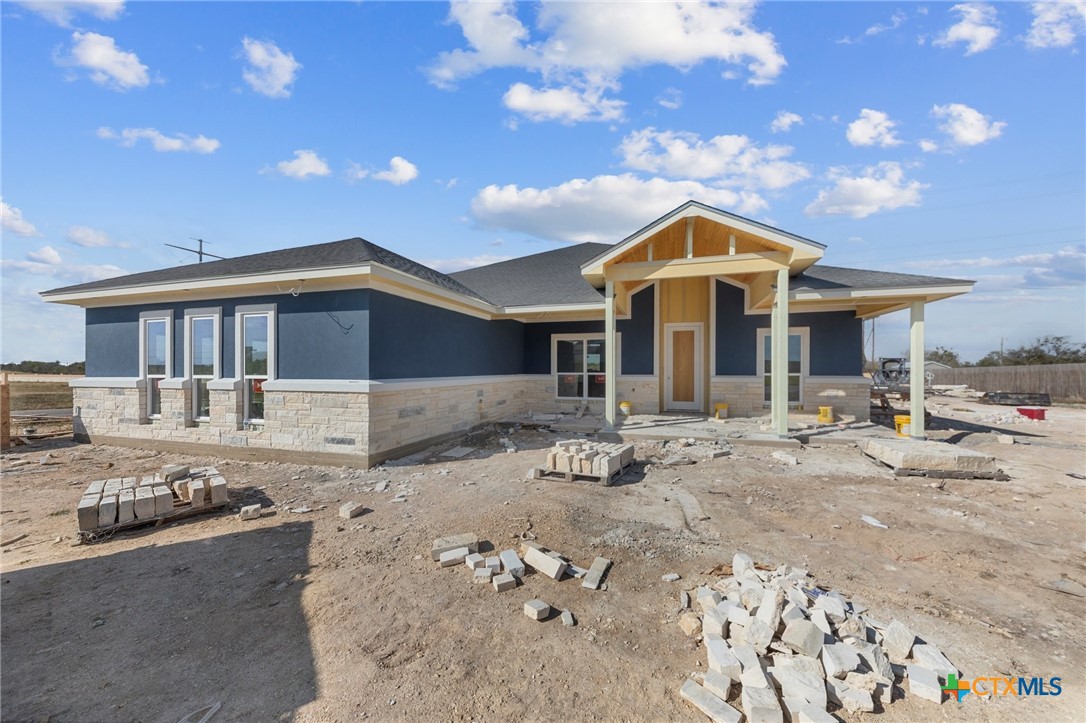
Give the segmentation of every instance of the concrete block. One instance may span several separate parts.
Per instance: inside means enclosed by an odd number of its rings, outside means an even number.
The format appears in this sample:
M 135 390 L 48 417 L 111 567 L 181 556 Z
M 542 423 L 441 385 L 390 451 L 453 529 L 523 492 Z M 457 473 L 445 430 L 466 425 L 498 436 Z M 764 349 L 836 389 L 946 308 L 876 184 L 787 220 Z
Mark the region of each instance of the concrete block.
M 431 556 L 432 561 L 438 561 L 442 553 L 447 551 L 464 547 L 468 548 L 470 552 L 478 552 L 478 538 L 474 534 L 466 533 L 462 533 L 435 539 L 432 545 Z
M 680 690 L 680 696 L 689 702 L 700 711 L 707 716 L 715 723 L 738 723 L 742 718 L 740 712 L 730 706 L 722 699 L 697 683 L 688 679 L 683 684 Z
M 755 616 L 773 630 L 776 630 L 780 621 L 783 610 L 785 600 L 785 596 L 783 591 L 779 589 L 768 588 L 764 591 Z
M 727 611 L 727 616 L 729 623 L 742 626 L 750 625 L 751 617 L 748 611 L 740 605 L 731 605 Z
M 797 653 L 814 658 L 818 657 L 823 647 L 824 636 L 823 631 L 810 621 L 804 620 L 797 620 L 788 623 L 781 637 L 781 642 Z
M 754 667 L 744 668 L 739 680 L 741 686 L 745 688 L 769 688 L 770 684 L 769 680 L 764 670 L 759 666 L 752 666 Z
M 720 593 L 705 586 L 700 586 L 696 591 L 696 598 L 699 605 L 705 613 L 716 608 L 721 603 L 722 598 Z
M 168 487 L 162 485 L 151 488 L 155 501 L 155 515 L 159 516 L 171 513 L 173 510 L 173 495 Z
M 600 557 L 596 557 L 589 569 L 582 582 L 582 587 L 594 590 L 599 588 L 603 576 L 611 565 L 611 561 L 605 558 Z
M 820 675 L 793 669 L 782 669 L 774 667 L 773 676 L 780 687 L 783 697 L 800 699 L 807 703 L 825 710 L 828 700 L 825 680 Z
M 927 669 L 933 671 L 943 679 L 952 674 L 956 675 L 958 671 L 956 667 L 934 646 L 929 644 L 915 644 L 912 649 L 912 657 L 918 664 Z
M 525 552 L 524 563 L 531 566 L 539 572 L 553 579 L 557 580 L 561 579 L 567 568 L 567 564 L 563 561 L 553 558 L 538 550 L 539 549 L 530 548 Z
M 810 620 L 823 634 L 833 636 L 833 630 L 824 609 L 813 609 L 809 610 Z
M 241 520 L 252 520 L 259 519 L 261 515 L 262 507 L 260 504 L 253 504 L 241 508 L 239 516 Z
M 167 482 L 171 482 L 188 475 L 190 471 L 190 467 L 186 465 L 167 465 L 162 468 L 161 473 L 162 478 Z
M 783 723 L 783 711 L 773 687 L 761 688 L 744 686 L 741 695 L 741 707 L 746 717 L 747 723 Z
M 366 508 L 363 504 L 354 502 L 346 502 L 339 507 L 339 517 L 345 519 L 353 519 L 363 514 Z
M 780 617 L 780 623 L 786 626 L 789 623 L 798 620 L 805 620 L 806 618 L 802 609 L 790 602 L 785 605 Z
M 861 449 L 868 455 L 896 469 L 911 469 L 949 471 L 994 473 L 997 469 L 994 458 L 989 455 L 942 442 L 898 439 L 869 439 L 861 441 Z
M 839 719 L 825 710 L 809 704 L 800 706 L 798 711 L 792 719 L 798 723 L 838 723 Z
M 731 690 L 732 680 L 726 675 L 718 671 L 710 670 L 705 673 L 703 685 L 708 691 L 725 701 L 729 698 Z
M 846 619 L 846 612 L 844 604 L 838 598 L 827 595 L 821 595 L 815 602 L 812 608 L 824 611 L 828 619 L 834 623 L 843 623 Z
M 938 675 L 933 671 L 919 665 L 909 664 L 906 669 L 909 686 L 909 693 L 918 697 L 941 704 L 944 697 Z
M 473 570 L 485 567 L 484 563 L 486 558 L 482 555 L 477 553 L 471 553 L 464 558 L 464 563 L 469 569 Z
M 681 575 L 677 573 L 669 573 L 662 576 L 661 579 L 664 582 L 676 582 L 681 580 Z
M 118 504 L 118 498 L 116 494 L 104 495 L 98 506 L 98 527 L 106 527 L 115 524 L 117 520 Z
M 441 567 L 448 567 L 463 563 L 465 559 L 471 553 L 468 547 L 462 547 L 443 552 L 439 557 L 439 562 Z
M 834 643 L 823 646 L 820 657 L 828 679 L 833 678 L 843 679 L 847 673 L 858 670 L 861 664 L 859 655 L 852 647 L 842 643 Z
M 492 570 L 495 575 L 500 573 L 501 567 L 501 562 L 499 556 L 487 556 L 484 561 L 484 566 Z
M 503 551 L 499 554 L 504 572 L 510 574 L 519 579 L 523 577 L 526 571 L 525 566 L 517 554 L 515 550 L 509 549 Z
M 755 617 L 745 629 L 745 641 L 754 648 L 759 655 L 764 655 L 766 652 L 775 635 L 776 627 L 770 627 L 760 619 Z
M 135 489 L 138 485 L 138 481 L 136 477 L 123 477 L 121 483 L 121 489 Z
M 103 492 L 106 482 L 105 480 L 98 480 L 90 483 L 87 489 L 87 493 L 96 493 L 100 495 Z
M 155 500 L 152 488 L 146 487 L 139 487 L 135 490 L 134 511 L 136 519 L 148 519 L 155 516 Z
M 563 610 L 560 617 L 562 622 L 563 626 L 570 627 L 574 626 L 576 622 L 572 613 L 568 610 Z
M 888 627 L 883 630 L 883 647 L 892 662 L 904 662 L 910 655 L 916 638 L 915 633 L 903 623 L 893 620 Z
M 725 613 L 721 612 L 718 608 L 714 607 L 704 613 L 702 624 L 702 628 L 705 632 L 717 635 L 722 638 L 726 638 L 728 634 L 728 621 Z
M 499 592 L 514 589 L 517 585 L 517 579 L 509 573 L 503 573 L 492 576 L 492 585 L 495 590 Z
M 862 641 L 857 641 L 849 644 L 856 649 L 856 650 L 861 659 L 868 668 L 882 678 L 889 681 L 894 681 L 894 675 L 890 663 L 883 650 L 879 645 Z
M 715 670 L 734 680 L 739 680 L 742 673 L 742 667 L 738 658 L 724 639 L 712 634 L 705 634 L 703 641 L 706 649 L 708 666 L 710 670 Z
M 732 574 L 736 579 L 740 579 L 754 571 L 753 561 L 751 557 L 744 553 L 737 552 L 733 557 L 732 566 Z
M 77 505 L 77 513 L 78 529 L 81 531 L 90 531 L 96 529 L 99 525 L 98 497 L 83 497 Z
M 189 502 L 191 499 L 191 495 L 190 486 L 191 480 L 186 478 L 172 483 L 172 488 L 176 496 L 183 502 Z
M 541 621 L 547 618 L 551 609 L 549 605 L 538 599 L 533 599 L 526 602 L 523 609 L 525 614 L 534 620 Z
M 871 693 L 861 688 L 850 686 L 846 682 L 831 677 L 826 679 L 826 688 L 828 700 L 852 713 L 861 712 L 874 712 L 874 706 Z
M 215 476 L 210 478 L 207 482 L 210 499 L 210 504 L 215 505 L 224 504 L 228 502 L 228 490 L 227 481 L 221 476 Z
M 143 487 L 152 487 L 157 483 L 156 476 L 152 475 L 148 475 L 142 477 L 139 482 L 138 486 Z
M 825 678 L 825 673 L 821 663 L 817 658 L 809 657 L 805 655 L 796 655 L 787 657 L 775 656 L 774 663 L 775 668 L 791 670 L 804 673 L 808 673 L 823 679 Z
M 491 582 L 494 574 L 494 571 L 490 568 L 484 566 L 482 567 L 473 568 L 473 577 L 472 579 L 473 583 L 478 583 L 485 584 Z
M 118 496 L 118 524 L 129 522 L 135 520 L 134 501 L 134 493 L 133 489 L 127 488 L 122 488 Z
M 190 503 L 194 509 L 205 507 L 207 495 L 206 492 L 207 481 L 203 479 L 190 481 L 188 486 L 190 495 Z

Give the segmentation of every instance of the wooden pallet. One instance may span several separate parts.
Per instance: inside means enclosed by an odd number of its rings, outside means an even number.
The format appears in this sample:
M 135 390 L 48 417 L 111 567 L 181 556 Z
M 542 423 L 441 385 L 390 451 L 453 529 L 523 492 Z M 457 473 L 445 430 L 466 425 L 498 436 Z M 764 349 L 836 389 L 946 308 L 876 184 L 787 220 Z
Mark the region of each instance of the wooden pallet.
M 174 509 L 174 511 L 163 515 L 142 519 L 137 519 L 91 530 L 77 532 L 77 539 L 81 542 L 93 542 L 108 538 L 117 533 L 149 525 L 160 526 L 228 507 L 229 501 L 215 504 L 207 504 L 198 508 L 193 508 L 190 503 Z
M 587 473 L 579 473 L 551 470 L 541 467 L 532 468 L 533 475 L 531 479 L 554 480 L 569 482 L 574 482 L 604 486 L 611 486 L 628 471 L 632 468 L 635 460 L 631 460 L 609 476 L 596 475 Z

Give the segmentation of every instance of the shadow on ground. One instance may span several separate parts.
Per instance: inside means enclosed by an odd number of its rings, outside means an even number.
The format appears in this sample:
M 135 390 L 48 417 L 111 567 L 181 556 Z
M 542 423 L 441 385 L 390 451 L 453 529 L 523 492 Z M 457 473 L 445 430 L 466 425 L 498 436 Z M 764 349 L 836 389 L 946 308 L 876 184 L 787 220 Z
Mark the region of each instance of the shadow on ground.
M 301 602 L 309 561 L 312 523 L 294 523 L 156 547 L 152 542 L 135 549 L 10 572 L 2 576 L 3 617 L 0 626 L 2 669 L 0 718 L 6 721 L 176 721 L 204 706 L 221 701 L 223 705 L 215 720 L 290 720 L 297 709 L 315 699 L 317 686 L 309 633 Z

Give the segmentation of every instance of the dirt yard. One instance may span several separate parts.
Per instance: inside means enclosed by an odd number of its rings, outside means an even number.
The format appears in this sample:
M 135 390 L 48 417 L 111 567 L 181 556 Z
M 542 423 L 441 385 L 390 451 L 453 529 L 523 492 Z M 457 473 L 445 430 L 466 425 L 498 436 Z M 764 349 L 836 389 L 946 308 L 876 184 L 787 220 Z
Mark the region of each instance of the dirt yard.
M 10 391 L 11 409 L 15 411 L 44 409 L 71 408 L 73 401 L 73 392 L 67 381 L 56 382 L 46 381 L 22 381 L 14 377 L 10 383 Z
M 1066 474 L 1086 472 L 1086 409 L 1050 409 L 1051 423 L 994 425 L 1029 444 L 1000 445 L 984 417 L 1003 410 L 955 400 L 937 400 L 934 436 L 996 455 L 1010 482 L 897 479 L 849 446 L 825 444 L 796 451 L 797 467 L 770 458 L 771 449 L 736 444 L 733 455 L 685 467 L 639 466 L 614 488 L 525 480 L 525 470 L 541 461 L 557 435 L 536 429 L 511 435 L 521 451 L 505 455 L 493 434 L 468 440 L 479 452 L 456 462 L 423 455 L 366 472 L 333 468 L 228 461 L 53 441 L 9 453 L 35 463 L 4 474 L 0 491 L 3 541 L 28 536 L 3 548 L 0 581 L 3 721 L 173 721 L 219 700 L 218 721 L 489 720 L 706 720 L 677 694 L 687 675 L 704 669 L 704 652 L 678 629 L 679 591 L 715 579 L 702 573 L 740 550 L 765 563 L 804 566 L 820 582 L 868 605 L 871 618 L 902 620 L 962 668 L 963 676 L 1061 676 L 1063 695 L 935 703 L 907 696 L 875 714 L 873 720 L 1083 720 L 1086 703 L 1086 599 L 1038 586 L 1064 576 L 1086 584 L 1086 484 Z M 92 479 L 151 473 L 166 463 L 214 464 L 229 480 L 233 507 L 260 501 L 277 512 L 250 523 L 228 512 L 74 547 L 75 503 Z M 524 531 L 587 567 L 597 554 L 614 561 L 601 592 L 534 574 L 512 592 L 472 584 L 466 566 L 439 569 L 428 555 L 434 537 L 469 531 L 502 550 Z M 577 626 L 532 621 L 521 612 L 524 601 L 537 597 L 576 616 Z M 338 518 L 337 505 L 353 499 L 372 510 L 352 521 Z M 639 460 L 662 452 L 657 444 L 638 444 Z M 890 526 L 882 530 L 859 521 L 866 513 Z M 681 573 L 678 583 L 661 582 L 661 574 Z M 59 464 L 37 464 L 47 450 Z

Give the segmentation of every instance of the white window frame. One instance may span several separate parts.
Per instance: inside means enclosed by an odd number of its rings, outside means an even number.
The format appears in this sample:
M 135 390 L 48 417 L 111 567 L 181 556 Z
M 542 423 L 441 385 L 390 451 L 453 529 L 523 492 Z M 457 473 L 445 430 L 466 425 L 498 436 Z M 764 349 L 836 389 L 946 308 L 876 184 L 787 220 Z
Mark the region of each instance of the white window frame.
M 551 375 L 555 382 L 555 400 L 577 400 L 581 401 L 596 400 L 604 401 L 605 397 L 588 397 L 588 383 L 587 358 L 584 359 L 585 371 L 579 373 L 586 379 L 583 388 L 584 392 L 583 396 L 560 396 L 558 392 L 559 387 L 558 380 L 560 373 L 557 368 L 557 349 L 559 341 L 584 341 L 584 354 L 587 355 L 587 342 L 592 341 L 600 341 L 606 343 L 606 334 L 601 333 L 568 333 L 551 335 Z M 616 358 L 621 368 L 621 334 L 616 333 Z M 620 370 L 610 371 L 604 371 L 605 376 L 613 373 L 618 374 Z M 564 374 L 574 374 L 569 372 Z
M 799 336 L 801 353 L 799 379 L 799 394 L 797 402 L 789 401 L 789 408 L 796 408 L 804 406 L 804 392 L 805 380 L 810 374 L 809 370 L 810 348 L 810 332 L 809 327 L 789 327 L 788 336 Z M 763 407 L 768 408 L 772 402 L 764 399 L 765 377 L 770 376 L 770 372 L 765 372 L 765 338 L 772 335 L 772 328 L 758 328 L 757 333 L 757 375 L 762 382 L 763 390 Z
M 221 307 L 201 309 L 185 309 L 184 339 L 185 359 L 185 379 L 189 380 L 192 395 L 191 404 L 191 413 L 194 420 L 207 421 L 211 417 L 198 415 L 198 408 L 199 404 L 197 378 L 209 381 L 221 378 L 221 357 L 222 353 L 221 336 Z M 196 320 L 211 319 L 213 323 L 213 372 L 212 376 L 195 374 L 193 364 L 193 326 Z
M 241 381 L 242 391 L 242 405 L 244 422 L 248 424 L 263 425 L 264 419 L 248 418 L 248 412 L 250 407 L 249 392 L 249 379 L 258 379 L 273 380 L 277 378 L 277 310 L 275 304 L 237 306 L 234 313 L 235 337 L 235 377 Z M 266 376 L 246 375 L 244 365 L 244 321 L 246 316 L 266 316 L 268 320 L 268 355 Z
M 146 386 L 146 405 L 145 410 L 149 419 L 161 419 L 161 410 L 157 413 L 152 413 L 153 387 L 157 380 L 171 379 L 173 375 L 173 310 L 142 311 L 139 316 L 139 377 Z M 147 329 L 147 323 L 156 321 L 161 321 L 165 323 L 166 330 L 165 341 L 165 366 L 163 375 L 148 375 L 147 370 L 147 342 L 148 338 Z

